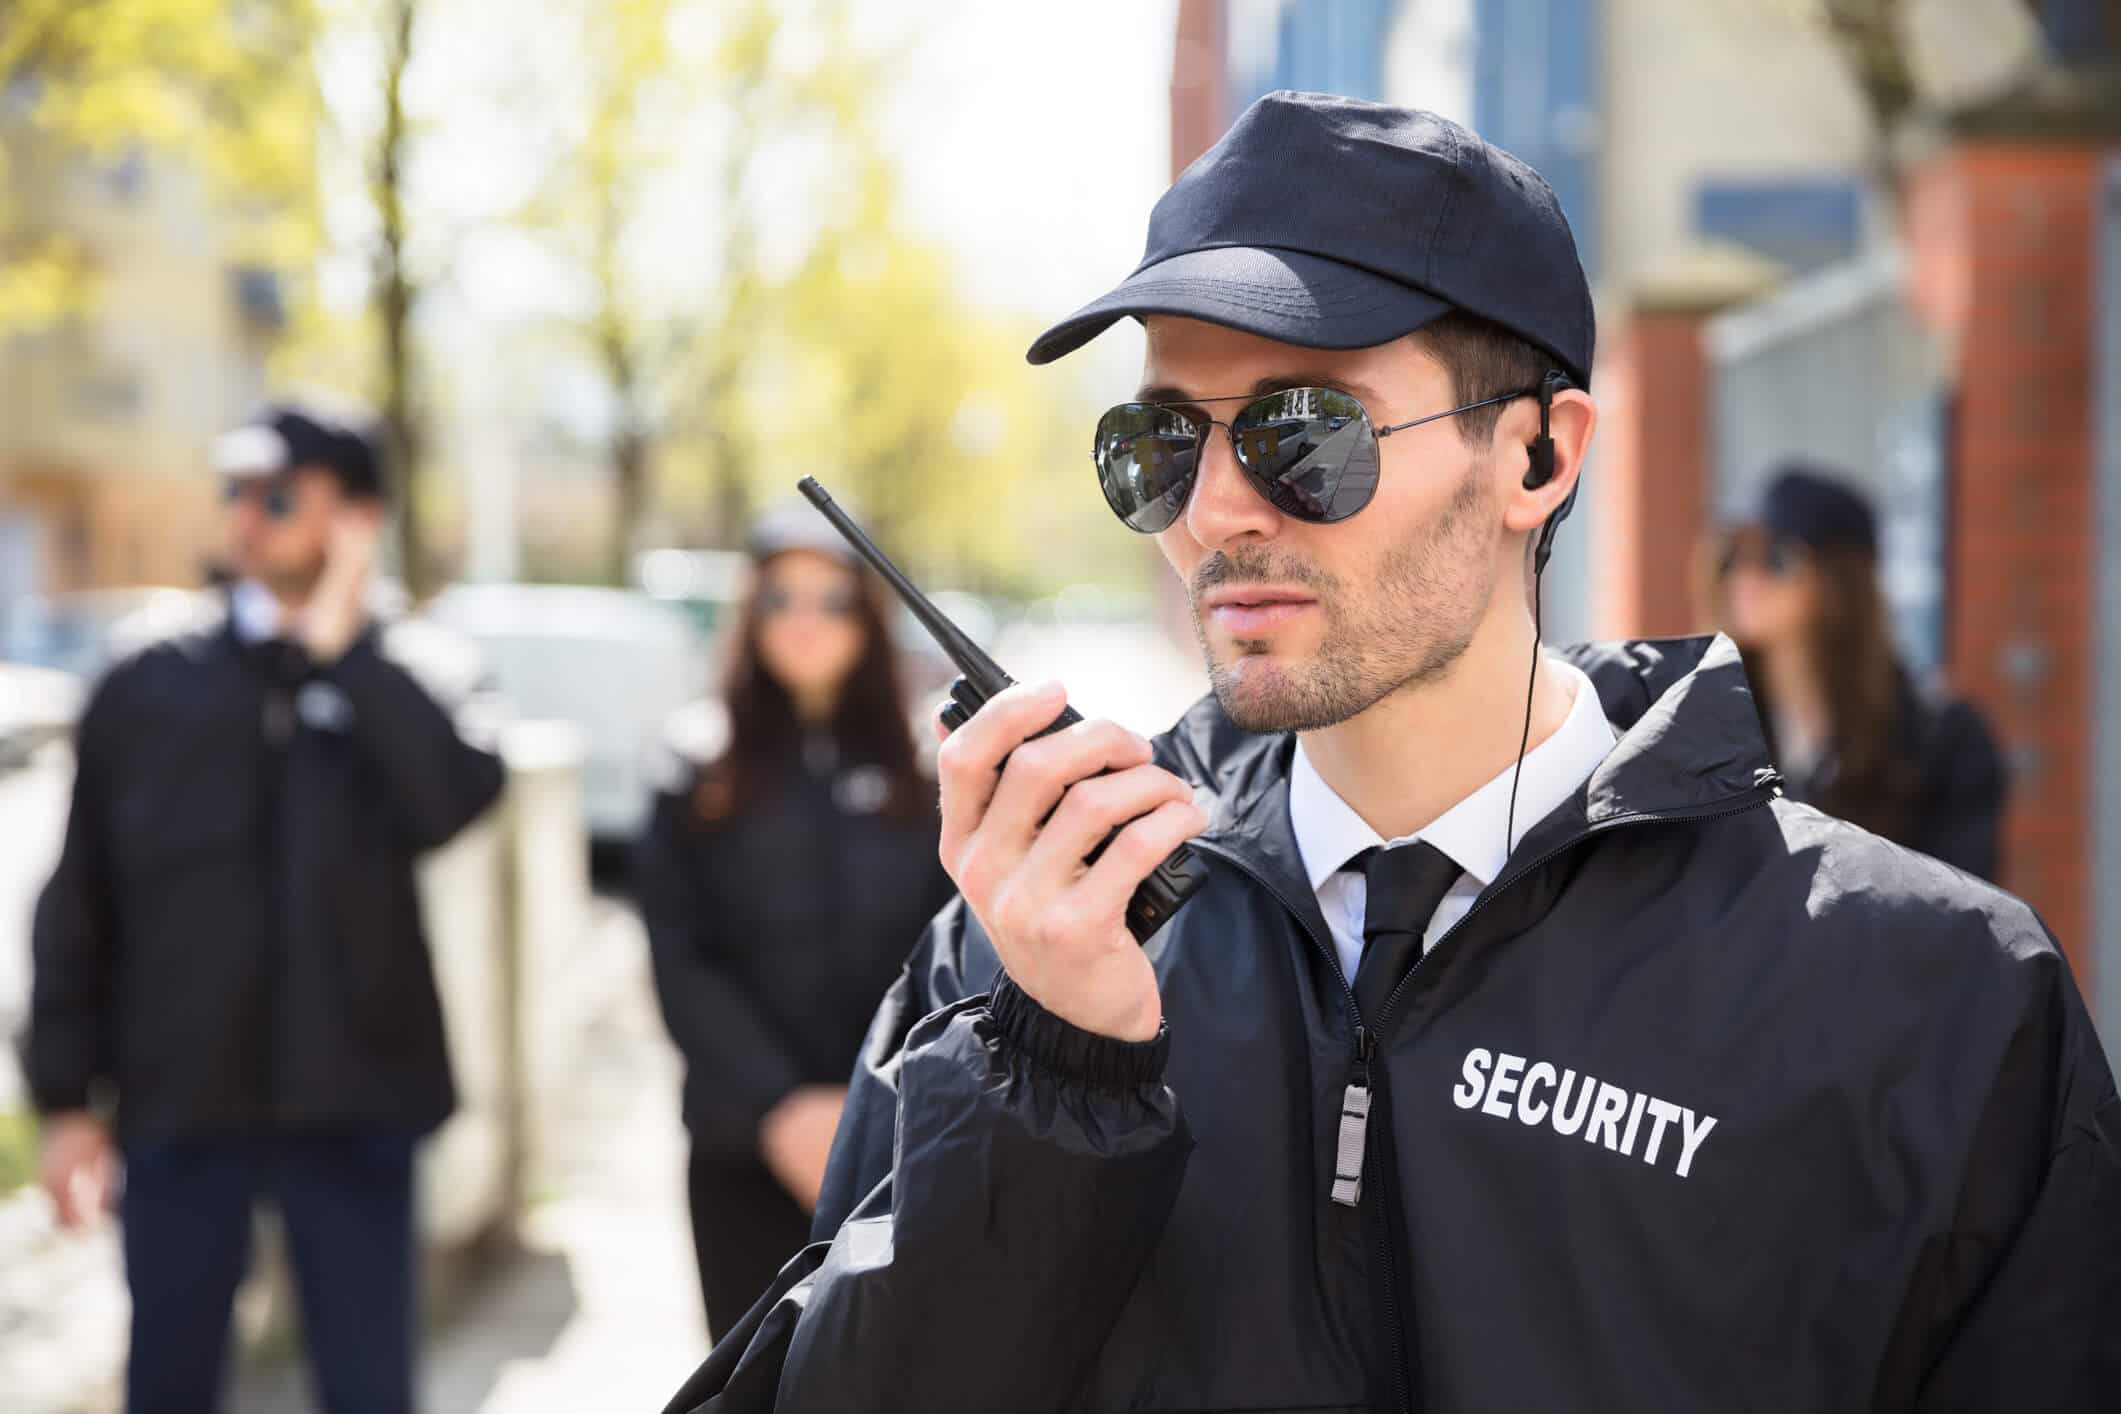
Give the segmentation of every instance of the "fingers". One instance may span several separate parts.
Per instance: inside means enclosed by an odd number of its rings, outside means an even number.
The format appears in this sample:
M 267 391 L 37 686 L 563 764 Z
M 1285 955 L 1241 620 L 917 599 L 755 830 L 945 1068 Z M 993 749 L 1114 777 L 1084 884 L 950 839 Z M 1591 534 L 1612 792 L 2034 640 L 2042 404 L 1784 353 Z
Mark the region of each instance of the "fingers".
M 1149 753 L 1145 741 L 1110 722 L 1084 722 L 1019 746 L 1008 759 L 984 811 L 966 834 L 944 837 L 944 862 L 974 911 L 980 915 L 1007 883 L 1021 896 L 1019 885 L 1029 878 L 1038 894 L 1071 881 L 1080 871 L 1081 855 L 1118 820 L 1112 813 L 1098 813 L 1097 804 L 1111 799 L 1096 792 L 1073 813 L 1067 827 L 1073 850 L 1046 850 L 1042 869 L 1027 869 L 1027 859 L 1046 822 L 1071 787 L 1109 771 L 1142 767 Z
M 1087 721 L 1019 747 L 1009 759 L 979 828 L 1026 847 L 1074 786 L 1087 783 L 1102 772 L 1122 772 L 1146 765 L 1152 754 L 1147 740 L 1110 721 Z M 1102 787 L 1091 795 L 1091 803 L 1109 797 L 1111 791 Z M 1102 834 L 1083 843 L 1084 852 Z M 1118 819 L 1105 815 L 1107 827 Z
M 86 1226 L 101 1203 L 102 1194 L 94 1164 L 69 1159 L 48 1166 L 45 1176 L 45 1187 L 55 1206 L 58 1221 L 62 1227 L 71 1230 Z
M 355 547 L 372 549 L 380 540 L 383 528 L 383 517 L 380 507 L 374 503 L 363 501 L 344 505 L 334 519 L 334 536 Z
M 1136 888 L 1174 849 L 1206 828 L 1208 817 L 1189 797 L 1170 801 L 1123 827 L 1076 886 L 1085 911 L 1094 915 L 1123 914 Z
M 73 1186 L 70 1175 L 60 1175 L 46 1183 L 47 1192 L 53 1203 L 58 1224 L 65 1229 L 77 1229 L 83 1224 L 73 1194 Z
M 381 522 L 377 514 L 364 505 L 342 507 L 334 518 L 325 568 L 325 579 L 343 593 L 352 593 L 361 588 L 374 563 L 382 532 Z
M 1065 706 L 1065 693 L 1058 683 L 1012 686 L 988 701 L 965 725 L 945 738 L 937 756 L 945 863 L 949 863 L 961 843 L 979 824 L 999 782 L 998 768 L 1003 759 L 1028 738 L 1051 723 Z
M 1191 790 L 1180 778 L 1154 765 L 1143 765 L 1073 783 L 1038 832 L 1026 859 L 1026 870 L 1069 882 L 1078 875 L 1087 856 L 1119 828 L 1172 802 L 1191 802 Z

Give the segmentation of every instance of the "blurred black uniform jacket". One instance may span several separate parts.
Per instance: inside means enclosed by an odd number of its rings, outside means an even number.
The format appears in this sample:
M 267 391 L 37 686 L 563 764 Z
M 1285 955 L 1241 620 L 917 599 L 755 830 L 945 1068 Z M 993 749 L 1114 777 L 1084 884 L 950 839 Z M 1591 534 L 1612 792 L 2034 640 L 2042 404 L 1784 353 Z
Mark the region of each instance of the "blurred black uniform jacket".
M 1898 711 L 1890 765 L 1892 789 L 1855 801 L 1839 781 L 1839 759 L 1832 749 L 1806 773 L 1785 767 L 1788 794 L 1991 882 L 2002 880 L 2001 836 L 2009 783 L 2002 753 L 1984 718 L 1974 706 L 1917 681 L 1904 671 L 1897 674 Z M 1774 724 L 1767 723 L 1771 747 Z
M 873 1012 L 936 912 L 955 892 L 937 857 L 938 819 L 932 808 L 906 818 L 875 809 L 882 784 L 874 767 L 791 769 L 727 822 L 705 823 L 693 805 L 694 782 L 660 796 L 636 861 L 635 879 L 666 1023 L 688 1066 L 682 1110 L 698 1156 L 758 1165 L 758 1123 L 779 1100 L 802 1084 L 847 1084 Z
M 373 627 L 336 663 L 320 669 L 290 642 L 244 643 L 229 625 L 157 644 L 112 669 L 93 694 L 77 730 L 77 775 L 61 860 L 35 911 L 33 1008 L 23 1050 L 28 1081 L 40 1111 L 78 1110 L 103 1092 L 115 1097 L 118 1131 L 125 1141 L 291 1131 L 427 1132 L 442 1121 L 455 1104 L 441 1012 L 416 896 L 414 862 L 489 808 L 503 788 L 499 758 L 462 740 L 450 715 L 381 650 Z

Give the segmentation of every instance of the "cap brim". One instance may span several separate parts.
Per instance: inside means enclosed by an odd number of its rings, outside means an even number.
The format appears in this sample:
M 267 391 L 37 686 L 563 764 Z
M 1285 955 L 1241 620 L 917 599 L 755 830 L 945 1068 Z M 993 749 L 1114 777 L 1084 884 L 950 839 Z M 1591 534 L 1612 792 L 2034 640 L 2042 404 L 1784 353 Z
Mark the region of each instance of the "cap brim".
M 1123 317 L 1178 316 L 1221 325 L 1284 343 L 1325 350 L 1371 347 L 1408 334 L 1448 312 L 1451 306 L 1436 296 L 1393 279 L 1325 257 L 1284 249 L 1232 246 L 1185 252 L 1135 272 L 1117 287 L 1046 331 L 1031 345 L 1026 358 L 1034 365 L 1051 362 L 1081 347 Z

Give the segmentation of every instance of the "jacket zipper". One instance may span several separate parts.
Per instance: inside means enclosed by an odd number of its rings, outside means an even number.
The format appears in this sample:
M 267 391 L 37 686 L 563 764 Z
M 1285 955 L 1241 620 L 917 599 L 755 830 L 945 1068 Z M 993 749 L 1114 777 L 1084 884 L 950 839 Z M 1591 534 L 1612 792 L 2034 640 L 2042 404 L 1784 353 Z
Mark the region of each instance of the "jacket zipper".
M 1349 1082 L 1344 1091 L 1330 1201 L 1349 1207 L 1359 1206 L 1362 1170 L 1373 1096 L 1369 1066 L 1377 1050 L 1377 1034 L 1365 1025 L 1352 990 L 1331 947 L 1318 938 L 1305 917 L 1273 883 L 1224 847 L 1196 840 L 1192 846 L 1223 858 L 1266 890 L 1294 919 L 1315 950 L 1324 957 L 1341 988 L 1355 1031 L 1355 1052 Z M 1718 818 L 1760 807 L 1779 794 L 1779 775 L 1764 774 L 1746 798 L 1675 812 L 1634 812 L 1616 816 L 1576 833 L 1483 892 L 1460 920 L 1418 957 L 1388 997 L 1379 1024 L 1390 1015 L 1420 966 L 1495 898 L 1563 854 L 1613 829 L 1637 825 L 1680 823 Z M 1373 1225 L 1373 1259 L 1385 1275 L 1384 1287 L 1389 1329 L 1395 1333 L 1392 1349 L 1394 1395 L 1400 1409 L 1411 1409 L 1411 1390 L 1402 1317 L 1399 1310 L 1396 1262 L 1386 1234 L 1389 1218 Z M 1392 1195 L 1378 1194 L 1378 1201 L 1389 1201 Z
M 1375 1035 L 1364 1024 L 1355 995 L 1332 947 L 1318 936 L 1304 915 L 1277 886 L 1232 853 L 1214 843 L 1195 840 L 1192 847 L 1222 858 L 1254 881 L 1283 907 L 1338 980 L 1354 1031 L 1354 1053 L 1349 1082 L 1344 1089 L 1330 1198 L 1331 1202 L 1352 1209 L 1360 1206 L 1361 1182 L 1367 1151 L 1368 1120 L 1373 1096 L 1369 1064 L 1376 1051 Z M 1388 1218 L 1374 1202 L 1365 1220 L 1371 1236 L 1371 1263 L 1381 1275 L 1391 1352 L 1394 1397 L 1401 1409 L 1408 1409 L 1410 1384 L 1401 1314 L 1398 1307 L 1396 1268 L 1388 1236 Z
M 1365 1027 L 1354 992 L 1332 947 L 1315 933 L 1305 915 L 1275 885 L 1226 848 L 1213 842 L 1196 840 L 1188 844 L 1225 860 L 1264 889 L 1293 919 L 1315 951 L 1324 959 L 1341 990 L 1354 1030 L 1355 1047 L 1349 1083 L 1344 1090 L 1331 1197 L 1334 1203 L 1352 1207 L 1359 1203 L 1360 1181 L 1371 1096 L 1368 1064 L 1375 1049 L 1373 1036 Z

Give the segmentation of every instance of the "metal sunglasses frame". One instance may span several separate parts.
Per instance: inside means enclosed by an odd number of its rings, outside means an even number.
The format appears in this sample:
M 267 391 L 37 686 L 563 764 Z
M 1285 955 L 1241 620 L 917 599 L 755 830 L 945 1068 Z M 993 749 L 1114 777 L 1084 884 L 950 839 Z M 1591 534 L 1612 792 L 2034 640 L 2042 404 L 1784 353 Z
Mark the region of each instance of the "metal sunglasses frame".
M 1545 385 L 1513 391 L 1444 410 L 1397 424 L 1379 426 L 1359 398 L 1343 390 L 1316 385 L 1301 385 L 1262 393 L 1195 398 L 1179 402 L 1129 402 L 1115 405 L 1098 418 L 1101 430 L 1106 419 L 1125 409 L 1158 409 L 1178 417 L 1194 428 L 1196 457 L 1205 453 L 1209 429 L 1220 426 L 1225 431 L 1242 472 L 1261 494 L 1273 502 L 1272 490 L 1258 483 L 1258 472 L 1246 460 L 1232 421 L 1223 421 L 1197 413 L 1196 405 L 1220 402 L 1244 402 L 1249 406 L 1294 393 L 1329 394 L 1353 404 L 1378 441 L 1396 432 L 1522 398 L 1543 396 Z M 1111 503 L 1112 492 L 1107 478 L 1103 436 L 1093 440 L 1092 457 L 1112 509 L 1125 525 L 1139 533 L 1156 534 L 1167 526 L 1152 529 L 1135 524 L 1117 503 Z M 1359 505 L 1342 517 L 1315 520 L 1305 515 L 1296 518 L 1321 524 L 1334 524 L 1359 512 L 1364 507 Z M 1190 500 L 1198 475 L 1198 464 L 1187 478 L 1186 499 Z
M 1132 401 L 1116 405 L 1105 414 L 1123 407 L 1155 407 L 1183 415 L 1183 410 L 1196 404 L 1241 401 L 1248 405 L 1297 392 L 1323 392 L 1347 398 L 1361 408 L 1365 419 L 1371 420 L 1374 435 L 1383 438 L 1394 433 L 1482 408 L 1523 398 L 1540 396 L 1542 389 L 1536 386 L 1477 401 L 1397 424 L 1379 426 L 1359 398 L 1340 389 L 1314 385 L 1302 385 L 1263 393 L 1190 398 L 1182 402 L 1160 402 Z M 1235 438 L 1231 423 L 1206 417 L 1202 421 L 1209 427 L 1218 426 Z

